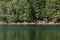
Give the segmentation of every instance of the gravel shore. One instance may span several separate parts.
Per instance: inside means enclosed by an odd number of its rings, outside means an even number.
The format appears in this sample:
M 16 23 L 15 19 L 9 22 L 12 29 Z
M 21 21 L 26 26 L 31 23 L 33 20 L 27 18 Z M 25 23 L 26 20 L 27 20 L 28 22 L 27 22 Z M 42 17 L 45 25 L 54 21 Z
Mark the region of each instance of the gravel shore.
M 22 23 L 10 23 L 0 22 L 0 25 L 8 24 L 9 25 L 53 25 L 60 24 L 60 23 L 56 23 L 52 22 L 46 23 L 40 22 L 42 23 L 38 22 L 40 23 L 30 23 L 26 22 Z

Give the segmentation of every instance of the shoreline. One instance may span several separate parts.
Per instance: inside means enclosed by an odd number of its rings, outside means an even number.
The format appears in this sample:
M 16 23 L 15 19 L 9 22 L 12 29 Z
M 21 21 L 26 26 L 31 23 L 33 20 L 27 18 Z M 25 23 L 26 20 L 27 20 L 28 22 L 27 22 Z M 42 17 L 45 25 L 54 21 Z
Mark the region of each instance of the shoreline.
M 59 25 L 60 23 L 52 23 L 54 22 L 48 23 L 29 23 L 25 22 L 21 23 L 17 22 L 19 23 L 12 23 L 0 22 L 0 25 Z

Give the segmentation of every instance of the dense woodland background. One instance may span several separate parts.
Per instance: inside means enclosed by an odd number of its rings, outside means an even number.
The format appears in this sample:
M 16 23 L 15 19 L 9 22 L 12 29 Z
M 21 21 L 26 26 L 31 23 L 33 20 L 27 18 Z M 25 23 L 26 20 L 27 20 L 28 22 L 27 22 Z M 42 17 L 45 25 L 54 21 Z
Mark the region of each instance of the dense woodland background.
M 31 22 L 39 20 L 44 20 L 44 21 L 48 20 L 46 21 L 51 21 L 55 22 L 60 20 L 60 0 L 0 0 L 0 22 L 4 21 L 2 22 L 9 22 L 7 21 L 12 22 L 20 22 L 24 21 L 22 22 L 26 21 Z

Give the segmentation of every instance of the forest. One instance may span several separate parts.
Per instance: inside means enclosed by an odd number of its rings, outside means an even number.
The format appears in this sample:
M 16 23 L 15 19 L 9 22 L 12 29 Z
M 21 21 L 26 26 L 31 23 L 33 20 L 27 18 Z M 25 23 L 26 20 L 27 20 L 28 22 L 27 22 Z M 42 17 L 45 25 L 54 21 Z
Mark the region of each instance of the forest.
M 55 22 L 60 22 L 60 0 L 0 0 L 0 22 L 3 22 L 1 21 L 6 22 L 31 22 L 39 20 L 42 20 L 47 21 L 45 20 Z

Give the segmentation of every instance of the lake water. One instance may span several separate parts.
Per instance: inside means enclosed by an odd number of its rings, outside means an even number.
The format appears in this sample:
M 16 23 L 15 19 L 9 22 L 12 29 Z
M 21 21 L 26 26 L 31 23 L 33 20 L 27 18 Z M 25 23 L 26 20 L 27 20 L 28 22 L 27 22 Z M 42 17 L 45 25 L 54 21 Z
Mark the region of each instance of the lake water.
M 36 25 L 0 25 L 0 40 L 60 40 L 60 25 L 38 25 L 40 26 Z

